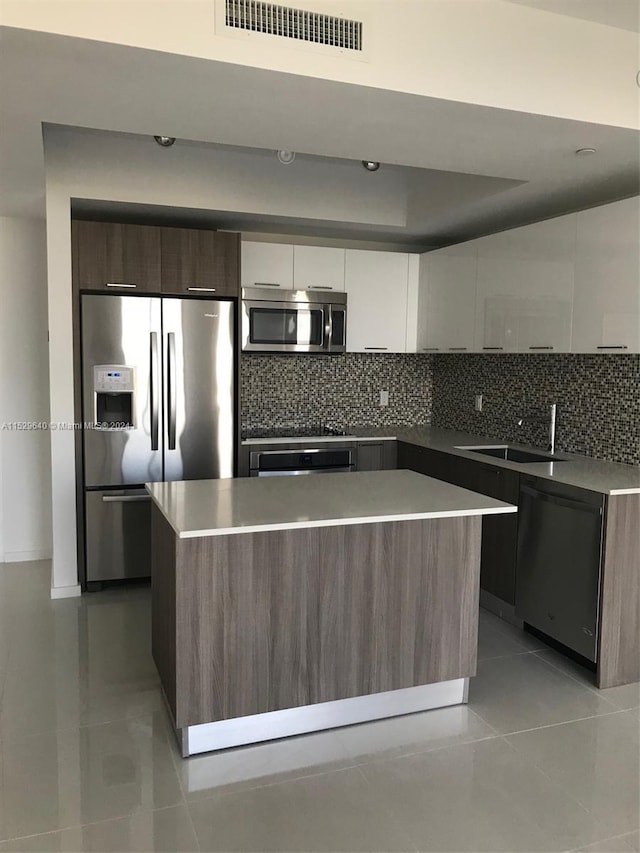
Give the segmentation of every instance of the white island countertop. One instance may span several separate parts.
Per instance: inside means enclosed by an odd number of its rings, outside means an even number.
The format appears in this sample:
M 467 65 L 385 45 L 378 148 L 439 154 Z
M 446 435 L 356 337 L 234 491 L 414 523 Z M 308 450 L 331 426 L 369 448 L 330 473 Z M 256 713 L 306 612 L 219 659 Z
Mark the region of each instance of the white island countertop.
M 289 529 L 507 513 L 517 512 L 516 506 L 407 470 L 392 470 L 354 473 L 339 473 L 297 477 L 246 478 L 149 483 L 146 487 L 153 500 L 179 538 L 187 538 Z

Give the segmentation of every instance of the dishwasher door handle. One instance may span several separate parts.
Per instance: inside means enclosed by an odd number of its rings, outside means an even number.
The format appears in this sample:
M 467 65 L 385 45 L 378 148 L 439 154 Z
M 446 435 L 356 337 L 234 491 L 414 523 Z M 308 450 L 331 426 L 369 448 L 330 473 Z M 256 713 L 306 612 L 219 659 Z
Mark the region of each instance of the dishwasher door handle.
M 571 509 L 590 512 L 595 514 L 602 515 L 602 507 L 585 502 L 568 498 L 550 493 L 542 492 L 525 485 L 520 487 L 520 491 L 532 498 L 554 504 Z

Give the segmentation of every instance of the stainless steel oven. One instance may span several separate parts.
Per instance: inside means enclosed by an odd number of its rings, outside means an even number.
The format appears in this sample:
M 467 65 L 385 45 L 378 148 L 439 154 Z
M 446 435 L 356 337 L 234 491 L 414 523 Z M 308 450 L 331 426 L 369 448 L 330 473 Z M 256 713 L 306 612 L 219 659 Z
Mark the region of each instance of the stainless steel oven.
M 255 451 L 250 453 L 250 476 L 257 477 L 292 476 L 355 471 L 355 450 L 347 448 L 337 447 L 320 449 Z
M 319 300 L 318 292 L 299 290 L 270 290 L 264 287 L 242 289 L 242 350 L 247 352 L 306 353 L 328 354 L 346 352 L 346 293 L 331 293 L 331 299 Z

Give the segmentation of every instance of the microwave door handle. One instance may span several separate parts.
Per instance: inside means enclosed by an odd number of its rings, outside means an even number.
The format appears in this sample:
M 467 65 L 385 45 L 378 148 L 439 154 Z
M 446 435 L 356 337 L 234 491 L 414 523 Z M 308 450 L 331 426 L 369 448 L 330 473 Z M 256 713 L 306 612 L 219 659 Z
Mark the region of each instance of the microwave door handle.
M 333 333 L 332 314 L 331 305 L 324 305 L 323 307 L 324 321 L 324 349 L 330 352 Z

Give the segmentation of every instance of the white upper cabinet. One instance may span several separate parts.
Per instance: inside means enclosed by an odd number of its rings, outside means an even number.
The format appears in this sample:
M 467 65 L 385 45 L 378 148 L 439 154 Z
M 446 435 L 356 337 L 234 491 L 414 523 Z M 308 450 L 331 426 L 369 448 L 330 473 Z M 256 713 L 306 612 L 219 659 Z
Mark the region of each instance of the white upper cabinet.
M 340 248 L 295 245 L 293 253 L 293 285 L 295 289 L 326 291 L 345 291 L 345 250 Z
M 346 253 L 345 276 L 346 290 L 348 294 L 347 313 L 347 352 L 407 352 L 407 314 L 409 290 L 409 255 L 402 253 L 356 250 L 347 249 Z
M 640 352 L 640 243 L 639 198 L 634 198 L 577 213 L 576 278 L 574 309 L 573 352 Z
M 476 246 L 472 243 L 465 243 L 422 255 L 420 259 L 420 279 L 417 324 L 417 352 L 452 351 L 474 351 L 474 331 L 476 308 Z
M 517 351 L 518 347 L 517 331 L 520 287 L 515 260 L 508 255 L 508 239 L 501 234 L 474 241 L 478 250 L 477 266 L 476 317 L 475 328 L 475 348 L 479 351 L 493 352 L 510 351 Z
M 265 243 L 242 241 L 241 246 L 241 275 L 242 287 L 263 287 L 293 289 L 293 246 L 289 244 Z
M 480 351 L 569 352 L 571 347 L 571 324 L 574 280 L 575 214 L 504 232 L 474 241 L 477 247 L 476 348 Z

